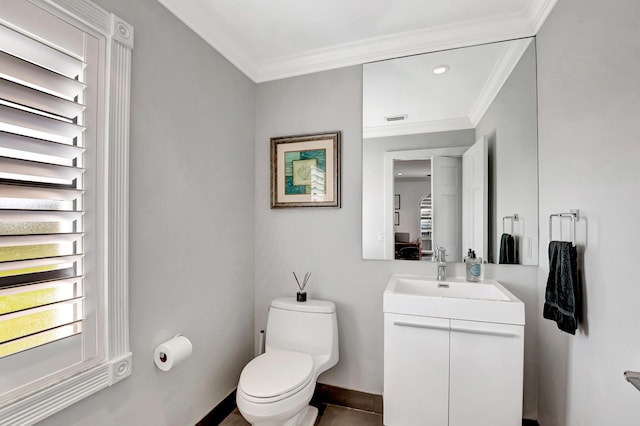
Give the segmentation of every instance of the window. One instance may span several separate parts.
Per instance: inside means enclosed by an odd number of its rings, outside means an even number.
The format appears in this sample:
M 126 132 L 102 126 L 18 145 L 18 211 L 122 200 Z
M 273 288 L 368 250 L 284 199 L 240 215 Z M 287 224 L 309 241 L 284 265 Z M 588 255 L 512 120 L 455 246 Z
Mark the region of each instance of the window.
M 84 156 L 86 146 L 96 147 L 95 134 L 84 135 L 86 117 L 96 111 L 95 101 L 85 94 L 86 86 L 97 86 L 96 69 L 85 60 L 98 49 L 96 43 L 87 42 L 86 34 L 73 28 L 69 31 L 80 51 L 78 57 L 73 57 L 6 26 L 0 25 L 0 148 L 0 358 L 81 333 L 85 323 L 83 305 L 85 221 L 94 219 L 95 212 L 84 212 L 86 186 Z M 95 186 L 87 192 L 98 192 Z
M 133 30 L 127 23 L 86 0 L 55 1 L 48 0 L 3 0 L 0 16 L 0 372 L 0 425 L 32 424 L 101 389 L 130 375 L 131 367 L 128 337 L 127 290 L 127 197 L 129 69 Z

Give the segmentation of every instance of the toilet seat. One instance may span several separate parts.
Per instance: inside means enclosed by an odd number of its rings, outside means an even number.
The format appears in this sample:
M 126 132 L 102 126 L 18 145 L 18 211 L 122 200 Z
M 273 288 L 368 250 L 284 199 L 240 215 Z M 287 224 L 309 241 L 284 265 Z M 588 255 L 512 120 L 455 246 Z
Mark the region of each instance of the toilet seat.
M 266 403 L 278 401 L 294 394 L 307 385 L 313 379 L 313 361 L 310 355 L 293 351 L 271 350 L 250 361 L 242 371 L 239 382 L 239 389 L 247 400 L 258 403 Z

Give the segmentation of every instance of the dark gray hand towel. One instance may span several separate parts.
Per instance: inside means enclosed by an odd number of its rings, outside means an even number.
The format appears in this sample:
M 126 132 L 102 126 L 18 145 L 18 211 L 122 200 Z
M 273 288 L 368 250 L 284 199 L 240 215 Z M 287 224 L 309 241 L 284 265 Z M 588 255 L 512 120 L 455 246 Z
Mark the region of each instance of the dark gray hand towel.
M 559 329 L 571 334 L 575 334 L 578 322 L 578 316 L 579 300 L 577 276 L 577 254 L 576 249 L 571 242 L 559 241 L 552 241 L 549 245 L 549 274 L 546 287 L 544 308 L 543 313 L 544 318 L 556 321 Z
M 517 261 L 515 251 L 515 239 L 511 234 L 503 233 L 501 237 L 500 247 L 499 254 L 499 264 L 517 264 Z

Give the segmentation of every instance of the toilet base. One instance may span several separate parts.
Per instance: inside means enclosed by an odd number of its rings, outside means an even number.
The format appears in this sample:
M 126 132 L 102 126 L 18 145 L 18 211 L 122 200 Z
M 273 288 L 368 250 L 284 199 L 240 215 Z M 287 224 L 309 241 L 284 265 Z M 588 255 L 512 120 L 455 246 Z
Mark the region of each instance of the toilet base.
M 299 422 L 296 426 L 312 426 L 314 425 L 318 415 L 318 408 L 311 406 L 307 406 L 304 411 L 304 413 L 301 418 Z
M 308 405 L 302 411 L 292 418 L 283 423 L 281 422 L 268 421 L 262 422 L 252 423 L 253 426 L 312 426 L 314 425 L 318 415 L 318 408 Z
M 318 415 L 318 408 L 308 405 L 297 415 L 280 426 L 312 426 L 314 425 Z

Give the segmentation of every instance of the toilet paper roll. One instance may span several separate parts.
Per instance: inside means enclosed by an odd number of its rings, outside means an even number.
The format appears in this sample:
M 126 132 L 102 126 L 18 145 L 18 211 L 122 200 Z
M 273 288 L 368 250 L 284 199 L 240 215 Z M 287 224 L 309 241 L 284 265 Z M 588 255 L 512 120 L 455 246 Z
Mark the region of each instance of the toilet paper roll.
M 159 345 L 154 352 L 154 362 L 158 368 L 164 371 L 168 371 L 191 355 L 192 351 L 192 345 L 189 339 L 180 335 Z

